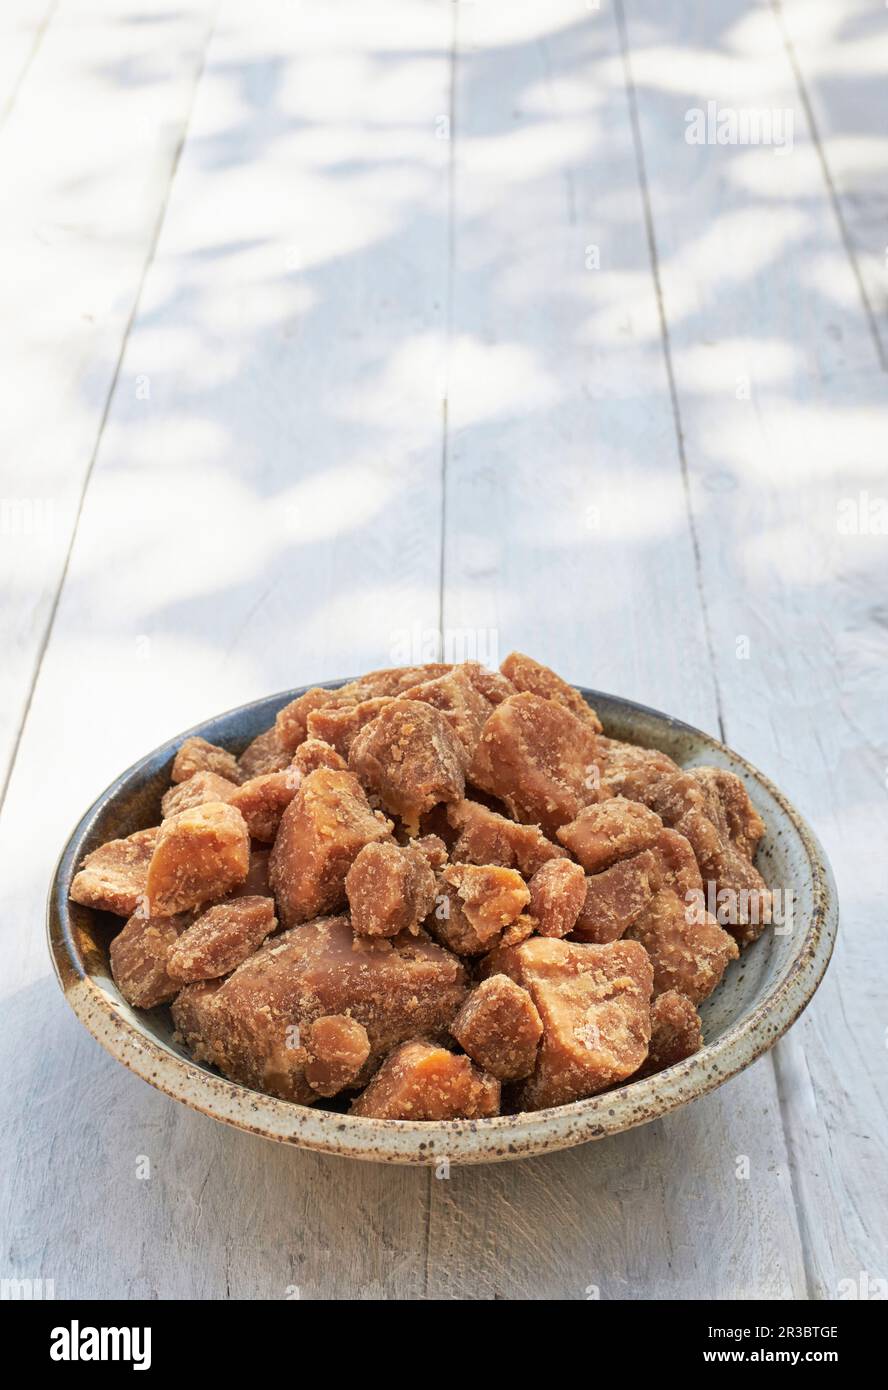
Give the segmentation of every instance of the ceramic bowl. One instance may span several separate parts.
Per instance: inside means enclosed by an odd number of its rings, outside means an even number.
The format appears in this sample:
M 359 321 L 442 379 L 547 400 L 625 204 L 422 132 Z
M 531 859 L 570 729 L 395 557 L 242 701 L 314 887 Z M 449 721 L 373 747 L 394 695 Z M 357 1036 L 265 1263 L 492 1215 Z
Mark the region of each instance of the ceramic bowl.
M 270 1139 L 352 1158 L 400 1163 L 474 1163 L 515 1159 L 598 1139 L 664 1115 L 727 1081 L 770 1048 L 800 1015 L 822 980 L 834 945 L 838 916 L 837 894 L 829 864 L 812 831 L 782 793 L 748 762 L 708 735 L 662 713 L 604 693 L 582 689 L 583 696 L 598 710 L 608 736 L 663 750 L 683 766 L 715 764 L 740 774 L 767 829 L 756 863 L 768 884 L 792 896 L 792 911 L 778 931 L 769 929 L 729 967 L 722 984 L 701 1007 L 705 1045 L 696 1055 L 660 1073 L 579 1102 L 517 1116 L 429 1123 L 373 1120 L 282 1101 L 227 1080 L 211 1068 L 193 1060 L 175 1040 L 168 1008 L 140 1012 L 127 1004 L 110 978 L 108 945 L 121 920 L 68 901 L 71 880 L 84 855 L 105 841 L 159 823 L 161 793 L 167 788 L 173 755 L 184 738 L 196 734 L 236 752 L 272 723 L 278 710 L 302 691 L 287 691 L 222 714 L 171 740 L 125 771 L 86 812 L 62 852 L 47 904 L 49 945 L 62 992 L 83 1024 L 115 1058 L 168 1095 L 216 1119 Z

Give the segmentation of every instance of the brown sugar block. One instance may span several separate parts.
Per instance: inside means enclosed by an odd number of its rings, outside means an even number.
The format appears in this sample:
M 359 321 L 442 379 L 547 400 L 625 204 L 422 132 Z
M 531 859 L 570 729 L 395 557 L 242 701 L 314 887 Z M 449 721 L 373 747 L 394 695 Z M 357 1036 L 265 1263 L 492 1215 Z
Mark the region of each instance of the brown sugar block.
M 347 771 L 347 760 L 328 743 L 316 737 L 308 737 L 296 750 L 290 767 L 304 777 L 321 767 L 343 771 Z
M 499 671 L 492 671 L 477 662 L 468 661 L 461 664 L 460 668 L 484 698 L 492 705 L 497 706 L 512 695 L 519 693 L 517 689 L 509 679 Z
M 338 692 L 317 687 L 312 687 L 282 708 L 276 716 L 275 727 L 277 741 L 286 754 L 291 757 L 299 746 L 308 737 L 307 720 L 310 712 L 336 700 Z
M 449 950 L 460 956 L 482 955 L 491 949 L 492 944 L 499 941 L 499 933 L 495 933 L 492 938 L 482 938 L 468 920 L 456 888 L 446 883 L 439 874 L 437 884 L 437 894 L 434 908 L 425 921 L 424 925 L 434 938 Z
M 322 1096 L 333 1096 L 351 1085 L 360 1074 L 370 1053 L 369 1037 L 363 1025 L 347 1014 L 323 1015 L 305 1029 L 305 1044 L 307 1056 L 304 1075 L 312 1089 Z
M 250 864 L 250 839 L 244 819 L 236 809 L 223 802 L 209 802 L 185 810 L 167 818 L 163 823 L 149 867 L 146 888 L 149 909 L 152 914 L 171 915 L 221 898 L 246 878 Z
M 467 777 L 472 784 L 500 799 L 516 821 L 539 824 L 548 833 L 576 817 L 583 807 L 598 800 L 598 740 L 593 724 L 578 718 L 563 705 L 527 692 L 510 697 L 493 710 L 483 729 Z
M 296 794 L 302 779 L 297 769 L 288 769 L 281 772 L 260 775 L 245 782 L 228 798 L 229 804 L 240 810 L 252 839 L 271 844 L 275 839 L 283 813 Z
M 269 862 L 269 875 L 283 926 L 290 927 L 346 904 L 345 877 L 357 854 L 368 843 L 390 839 L 391 823 L 372 810 L 358 781 L 351 773 L 321 768 L 307 776 L 283 814 Z
M 712 992 L 720 981 L 729 962 L 739 956 L 738 947 L 732 936 L 721 928 L 711 915 L 688 907 L 673 889 L 665 888 L 658 891 L 626 935 L 641 943 L 649 954 L 654 970 L 654 993 L 659 994 L 674 989 L 686 995 L 694 1004 L 698 1004 Z
M 162 816 L 164 818 L 208 801 L 229 801 L 237 788 L 237 784 L 213 772 L 201 771 L 194 774 L 185 781 L 172 786 L 163 796 L 161 804 Z
M 270 897 L 242 896 L 211 907 L 181 933 L 171 949 L 167 963 L 167 972 L 173 979 L 186 983 L 215 978 L 230 973 L 259 947 L 276 926 L 274 903 Z
M 444 715 L 425 703 L 398 698 L 389 703 L 360 731 L 350 749 L 348 766 L 367 790 L 377 796 L 386 811 L 399 816 L 411 833 L 418 828 L 420 816 L 440 802 L 459 801 L 464 795 L 464 757 L 461 745 Z
M 434 905 L 436 893 L 435 875 L 426 857 L 420 850 L 391 843 L 373 843 L 363 846 L 346 874 L 345 885 L 353 929 L 357 935 L 370 937 L 393 936 L 403 931 L 415 933 Z
M 701 1020 L 693 1003 L 684 994 L 671 990 L 657 996 L 651 1006 L 651 1038 L 648 1057 L 637 1074 L 639 1078 L 661 1071 L 685 1059 L 700 1050 L 703 1044 Z
M 597 714 L 586 702 L 577 690 L 566 682 L 548 667 L 519 652 L 511 652 L 501 664 L 501 672 L 519 692 L 527 692 L 560 703 L 577 717 L 591 725 L 596 732 L 601 733 L 602 726 Z
M 558 858 L 567 858 L 567 851 L 549 840 L 536 825 L 523 825 L 510 820 L 476 801 L 464 800 L 447 807 L 447 820 L 459 833 L 451 849 L 451 858 L 456 862 L 497 865 L 508 868 L 515 868 L 528 879 L 546 862 Z
M 307 718 L 308 738 L 325 741 L 343 758 L 347 760 L 350 748 L 361 729 L 378 715 L 385 706 L 391 703 L 392 697 L 383 696 L 367 699 L 355 704 L 339 705 L 332 703 L 312 711 Z
M 344 709 L 374 698 L 395 696 L 408 687 L 443 674 L 451 667 L 440 662 L 413 666 L 379 669 L 330 691 L 319 687 L 312 687 L 283 708 L 276 718 L 276 728 L 280 743 L 291 755 L 309 735 L 308 718 L 312 712 L 323 708 Z
M 270 854 L 270 849 L 251 849 L 249 868 L 246 878 L 232 890 L 231 897 L 255 896 L 266 897 L 272 897 L 272 891 L 270 887 L 268 865 Z
M 535 1068 L 537 1049 L 544 1030 L 539 1014 L 528 991 L 503 974 L 495 974 L 486 979 L 473 990 L 451 1025 L 451 1033 L 462 1048 L 479 1066 L 502 1081 L 520 1080 L 530 1075 Z
M 503 946 L 518 944 L 528 938 L 536 932 L 538 921 L 528 913 L 522 913 L 503 931 L 499 944 Z
M 587 894 L 586 877 L 581 866 L 568 859 L 551 859 L 541 866 L 533 876 L 529 884 L 530 898 L 529 913 L 537 922 L 536 930 L 543 936 L 563 937 L 572 932 L 585 903 Z
M 585 879 L 585 899 L 572 933 L 581 941 L 602 944 L 619 939 L 635 922 L 650 902 L 659 883 L 658 862 L 653 851 L 645 850 Z
M 399 696 L 407 689 L 421 682 L 438 678 L 454 668 L 449 663 L 431 662 L 419 664 L 374 670 L 341 687 L 336 694 L 355 703 L 362 700 L 379 696 Z
M 648 847 L 663 828 L 659 816 L 640 803 L 620 797 L 615 797 L 584 809 L 568 824 L 562 826 L 557 832 L 557 836 L 589 873 L 594 874 L 606 869 L 619 860 L 631 856 Z
M 722 768 L 705 766 L 692 769 L 691 774 L 703 790 L 707 814 L 723 835 L 727 836 L 746 859 L 753 861 L 765 829 L 764 823 L 752 804 L 744 783 L 738 775 Z
M 665 825 L 685 836 L 690 843 L 699 865 L 705 888 L 710 886 L 721 901 L 720 918 L 742 946 L 754 941 L 772 919 L 771 895 L 761 876 L 732 838 L 729 830 L 720 828 L 721 819 L 727 827 L 727 812 L 721 817 L 716 806 L 716 822 L 708 814 L 713 804 L 712 789 L 690 772 L 685 772 L 664 754 L 606 740 L 604 754 L 606 784 L 624 796 L 638 800 L 659 814 Z
M 470 762 L 482 730 L 494 707 L 493 703 L 482 694 L 463 667 L 457 666 L 450 672 L 433 680 L 423 682 L 405 691 L 404 698 L 424 702 L 440 710 L 446 717 L 464 750 L 466 766 Z
M 212 1038 L 212 1015 L 213 999 L 224 981 L 212 980 L 179 987 L 179 992 L 171 1004 L 171 1013 L 175 1029 L 174 1037 L 177 1041 L 185 1044 L 196 1060 L 209 1062 L 215 1065 L 215 1058 L 212 1052 L 212 1046 L 207 1047 L 203 1041 L 204 1037 Z
M 247 780 L 253 777 L 279 771 L 285 770 L 289 764 L 291 755 L 284 749 L 278 737 L 276 727 L 272 727 L 254 738 L 237 760 L 240 773 L 239 780 Z
M 189 914 L 167 917 L 149 916 L 143 908 L 138 908 L 111 943 L 109 952 L 112 976 L 122 995 L 133 1007 L 149 1009 L 171 1000 L 181 986 L 179 981 L 168 974 L 169 958 L 180 934 L 191 920 Z
M 352 1105 L 351 1114 L 376 1119 L 430 1121 L 463 1118 L 491 1117 L 499 1114 L 500 1086 L 496 1079 L 478 1070 L 467 1057 L 458 1055 L 425 1040 L 418 1039 L 402 1044 L 388 1057 L 367 1088 Z
M 650 850 L 654 863 L 651 881 L 655 889 L 671 887 L 687 902 L 699 897 L 703 890 L 703 882 L 696 856 L 690 843 L 684 835 L 677 831 L 664 828 L 652 842 Z
M 552 938 L 534 937 L 517 946 L 498 948 L 485 963 L 485 974 L 505 972 L 530 992 L 545 1029 L 534 1074 L 522 1087 L 521 1107 L 532 1110 L 568 1103 L 611 1087 L 636 1072 L 647 1056 L 650 1032 L 650 1002 L 653 970 L 647 954 L 637 941 L 619 941 L 604 945 L 576 943 Z
M 130 916 L 138 907 L 146 892 L 149 866 L 160 832 L 158 827 L 137 832 L 125 838 L 109 841 L 86 856 L 82 867 L 72 881 L 70 897 L 76 903 L 122 916 Z
M 422 853 L 430 867 L 436 872 L 448 862 L 448 849 L 443 839 L 438 835 L 430 833 L 417 837 L 412 843 L 414 848 Z
M 443 882 L 456 890 L 462 911 L 482 944 L 490 941 L 517 918 L 530 901 L 530 891 L 517 871 L 496 866 L 478 866 L 467 864 L 452 864 L 443 870 L 441 876 Z
M 198 772 L 212 772 L 234 783 L 240 782 L 241 772 L 234 755 L 200 737 L 192 737 L 185 740 L 176 753 L 171 770 L 171 779 L 174 784 L 184 782 Z
M 178 1010 L 181 994 L 173 1006 L 174 1019 L 190 1047 L 232 1079 L 280 1097 L 311 1104 L 318 1096 L 304 1076 L 308 1056 L 303 1037 L 309 1025 L 324 1015 L 347 1014 L 365 1027 L 371 1050 L 357 1084 L 365 1084 L 376 1066 L 393 1047 L 417 1034 L 443 1034 L 465 998 L 465 971 L 459 961 L 424 936 L 356 943 L 347 916 L 314 920 L 270 939 L 229 976 L 200 1011 Z

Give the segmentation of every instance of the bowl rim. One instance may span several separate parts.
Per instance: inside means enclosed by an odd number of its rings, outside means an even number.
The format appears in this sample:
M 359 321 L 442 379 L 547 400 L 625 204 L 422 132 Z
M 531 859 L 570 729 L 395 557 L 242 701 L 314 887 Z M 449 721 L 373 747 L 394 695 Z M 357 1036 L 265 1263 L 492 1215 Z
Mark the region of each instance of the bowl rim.
M 176 1053 L 146 1028 L 138 1027 L 124 1014 L 121 1003 L 91 976 L 76 942 L 67 893 L 96 818 L 133 777 L 167 756 L 171 758 L 182 741 L 229 717 L 279 708 L 309 688 L 338 688 L 345 678 L 272 694 L 217 714 L 159 745 L 116 777 L 83 814 L 63 847 L 51 880 L 47 908 L 47 939 L 55 974 L 69 1005 L 94 1038 L 125 1066 L 165 1094 L 210 1117 L 266 1138 L 343 1157 L 408 1164 L 475 1163 L 522 1158 L 615 1134 L 660 1117 L 716 1088 L 768 1051 L 808 1006 L 826 971 L 834 947 L 838 923 L 838 897 L 830 864 L 814 832 L 780 789 L 747 760 L 712 735 L 652 707 L 583 686 L 576 687 L 592 705 L 605 705 L 703 741 L 710 749 L 737 764 L 772 797 L 799 836 L 810 872 L 813 908 L 788 961 L 752 1010 L 690 1058 L 648 1077 L 566 1105 L 488 1119 L 427 1122 L 371 1119 L 307 1107 L 250 1089 Z

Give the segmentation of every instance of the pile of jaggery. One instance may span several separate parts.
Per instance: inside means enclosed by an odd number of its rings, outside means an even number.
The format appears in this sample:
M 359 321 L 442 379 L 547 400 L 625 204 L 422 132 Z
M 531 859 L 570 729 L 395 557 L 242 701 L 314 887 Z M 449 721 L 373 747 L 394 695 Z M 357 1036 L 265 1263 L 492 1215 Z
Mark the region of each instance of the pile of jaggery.
M 514 652 L 495 673 L 471 662 L 378 670 L 337 689 L 312 688 L 288 704 L 239 756 L 196 737 L 185 740 L 175 757 L 157 825 L 89 853 L 72 884 L 73 901 L 128 919 L 109 947 L 114 981 L 132 1006 L 147 1009 L 170 1004 L 177 1034 L 193 1055 L 244 1085 L 305 1106 L 320 1102 L 362 1117 L 397 1120 L 475 1119 L 570 1103 L 676 1064 L 703 1045 L 698 1006 L 718 985 L 727 966 L 770 920 L 770 894 L 752 862 L 764 828 L 738 776 L 714 766 L 683 770 L 663 753 L 606 738 L 594 709 L 551 669 Z M 733 908 L 718 920 L 706 910 L 707 890 Z

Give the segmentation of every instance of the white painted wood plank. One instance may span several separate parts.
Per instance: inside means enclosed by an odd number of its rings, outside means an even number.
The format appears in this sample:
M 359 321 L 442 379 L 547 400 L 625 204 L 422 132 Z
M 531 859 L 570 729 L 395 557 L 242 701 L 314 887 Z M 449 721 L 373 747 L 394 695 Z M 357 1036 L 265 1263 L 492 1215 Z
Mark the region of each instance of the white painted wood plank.
M 883 366 L 888 368 L 888 195 L 885 185 L 888 145 L 884 113 L 885 74 L 888 69 L 888 8 L 867 0 L 773 0 L 803 98 L 810 107 L 842 233 L 854 261 L 865 312 L 879 346 Z
M 176 8 L 134 0 L 60 0 L 0 132 L 0 255 L 6 269 L 0 339 L 0 627 L 4 656 L 0 669 L 0 789 L 4 784 L 63 570 L 79 504 L 128 323 L 158 223 L 208 33 L 211 0 Z M 5 51 L 0 67 L 0 106 L 10 78 L 28 60 L 26 27 Z M 40 22 L 39 6 L 14 7 L 13 14 Z
M 0 127 L 9 113 L 57 6 L 57 0 L 6 0 L 0 15 Z
M 885 1275 L 888 1131 L 886 1112 L 884 936 L 884 844 L 888 826 L 885 777 L 886 639 L 884 604 L 887 508 L 885 479 L 886 383 L 834 218 L 773 13 L 738 2 L 666 14 L 653 0 L 631 0 L 626 9 L 677 387 L 728 739 L 773 777 L 808 815 L 833 861 L 844 909 L 836 958 L 819 996 L 776 1054 L 812 1298 L 835 1298 Z M 685 145 L 685 112 L 710 97 L 737 106 L 795 110 L 795 140 L 791 157 L 765 147 Z M 718 65 L 709 69 L 699 60 L 718 46 Z M 726 267 L 725 246 L 738 248 Z
M 511 5 L 507 19 L 491 6 L 460 7 L 460 58 L 456 108 L 453 338 L 450 370 L 445 623 L 457 629 L 498 632 L 502 654 L 514 645 L 551 662 L 570 678 L 643 700 L 717 731 L 717 704 L 699 596 L 614 14 L 564 5 Z M 768 1059 L 700 1103 L 639 1131 L 557 1155 L 500 1168 L 452 1170 L 450 1180 L 432 1183 L 429 1292 L 439 1297 L 614 1298 L 803 1297 L 805 1280 L 772 1064 Z M 599 245 L 601 270 L 585 269 L 588 245 Z M 737 1177 L 739 1155 L 750 1160 L 750 1179 Z
M 273 690 L 386 662 L 400 629 L 435 627 L 438 614 L 443 327 L 447 256 L 446 145 L 435 134 L 449 99 L 450 7 L 394 3 L 369 7 L 352 1 L 334 7 L 231 3 L 220 15 L 151 271 L 147 279 L 83 510 L 66 582 L 0 823 L 0 920 L 4 934 L 4 1047 L 14 1050 L 20 1083 L 5 1100 L 2 1229 L 9 1244 L 0 1265 L 57 1278 L 57 1291 L 85 1296 L 280 1297 L 295 1283 L 306 1297 L 406 1296 L 423 1288 L 428 1172 L 394 1171 L 273 1148 L 193 1114 L 126 1074 L 75 1025 L 51 980 L 39 923 L 52 862 L 74 818 L 109 778 L 138 754 L 202 716 Z M 39 835 L 34 833 L 35 789 L 53 784 L 57 792 L 40 803 Z M 133 1177 L 140 1152 L 153 1160 L 149 1183 Z

